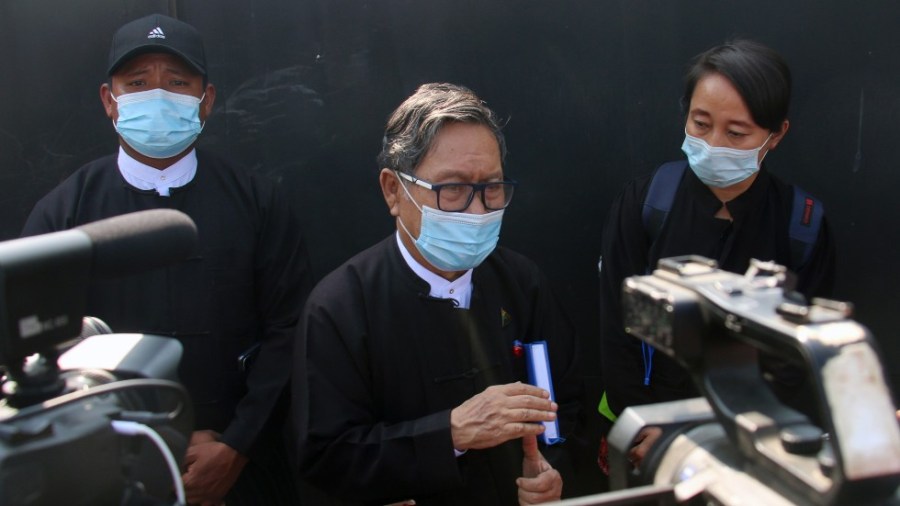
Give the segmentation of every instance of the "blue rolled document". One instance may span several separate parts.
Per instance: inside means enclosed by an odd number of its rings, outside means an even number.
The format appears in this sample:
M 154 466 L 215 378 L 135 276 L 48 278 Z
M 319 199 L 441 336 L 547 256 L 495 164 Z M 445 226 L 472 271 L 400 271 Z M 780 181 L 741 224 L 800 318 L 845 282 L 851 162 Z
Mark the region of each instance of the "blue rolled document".
M 550 368 L 547 341 L 536 341 L 531 343 L 525 343 L 524 345 L 527 364 L 528 380 L 530 384 L 547 390 L 550 394 L 550 399 L 555 402 L 555 396 Z M 542 422 L 545 427 L 542 437 L 545 444 L 551 445 L 565 441 L 561 435 L 559 429 L 558 419 L 551 422 Z

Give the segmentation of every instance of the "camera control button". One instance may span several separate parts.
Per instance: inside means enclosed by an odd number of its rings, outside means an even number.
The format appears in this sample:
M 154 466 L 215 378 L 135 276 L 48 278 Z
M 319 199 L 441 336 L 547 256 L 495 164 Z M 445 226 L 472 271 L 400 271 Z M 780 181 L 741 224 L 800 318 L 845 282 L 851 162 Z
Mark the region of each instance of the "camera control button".
M 810 424 L 800 424 L 787 427 L 781 430 L 779 436 L 784 450 L 791 454 L 802 455 L 810 455 L 819 451 L 822 447 L 823 435 L 823 431 L 819 428 Z

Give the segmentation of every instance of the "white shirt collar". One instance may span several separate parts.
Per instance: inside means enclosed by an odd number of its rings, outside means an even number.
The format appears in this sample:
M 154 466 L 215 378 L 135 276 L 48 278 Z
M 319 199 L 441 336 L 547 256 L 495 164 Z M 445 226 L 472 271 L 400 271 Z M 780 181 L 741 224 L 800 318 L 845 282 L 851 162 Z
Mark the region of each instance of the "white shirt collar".
M 169 189 L 183 186 L 190 182 L 196 175 L 197 165 L 196 149 L 192 149 L 189 153 L 167 168 L 162 170 L 146 165 L 134 159 L 120 146 L 117 160 L 119 170 L 125 180 L 134 187 L 144 190 L 155 190 L 162 196 L 169 196 Z
M 429 283 L 431 297 L 456 300 L 459 309 L 468 309 L 470 306 L 472 290 L 472 269 L 467 270 L 463 275 L 451 282 L 429 270 L 418 262 L 410 253 L 401 239 L 398 230 L 396 234 L 396 239 L 402 255 L 405 261 L 418 277 Z

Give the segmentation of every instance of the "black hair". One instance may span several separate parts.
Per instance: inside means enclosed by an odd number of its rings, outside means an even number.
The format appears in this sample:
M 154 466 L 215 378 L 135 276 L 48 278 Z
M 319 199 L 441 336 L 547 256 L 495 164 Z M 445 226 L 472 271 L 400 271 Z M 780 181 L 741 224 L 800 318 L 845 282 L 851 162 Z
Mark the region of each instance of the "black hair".
M 730 81 L 743 99 L 755 123 L 760 126 L 774 132 L 780 131 L 787 116 L 790 102 L 792 81 L 789 68 L 785 60 L 774 50 L 760 43 L 744 39 L 737 39 L 712 48 L 695 57 L 685 76 L 685 87 L 682 103 L 684 114 L 688 113 L 694 90 L 700 79 L 711 73 L 718 73 Z

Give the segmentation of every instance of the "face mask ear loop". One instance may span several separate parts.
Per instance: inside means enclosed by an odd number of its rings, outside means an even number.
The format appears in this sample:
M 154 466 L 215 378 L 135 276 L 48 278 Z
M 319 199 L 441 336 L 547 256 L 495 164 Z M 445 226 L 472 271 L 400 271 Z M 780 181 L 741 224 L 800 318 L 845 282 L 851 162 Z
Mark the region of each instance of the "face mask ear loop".
M 416 201 L 411 195 L 408 191 L 404 183 L 404 179 L 399 176 L 399 171 L 395 170 L 395 174 L 404 192 L 407 196 L 412 202 L 420 213 L 424 213 L 422 209 Z
M 401 187 L 404 191 L 408 198 L 412 201 L 415 206 L 420 212 L 420 214 L 423 212 L 421 208 L 415 200 L 408 191 L 404 183 L 404 180 L 399 176 L 398 171 L 394 170 L 395 174 Z M 417 238 L 413 237 L 398 214 L 397 220 L 401 227 L 407 235 L 413 242 L 417 242 Z
M 202 105 L 202 103 L 205 98 L 205 90 L 204 92 L 201 96 L 198 102 L 198 118 L 199 116 L 199 109 Z M 206 122 L 205 121 L 201 123 L 200 132 L 199 130 L 198 135 L 202 132 L 205 127 Z
M 109 89 L 109 92 L 112 99 L 114 103 L 118 104 L 118 100 L 116 98 L 111 89 Z M 111 122 L 114 128 L 114 131 L 118 132 L 117 122 L 111 118 Z
M 762 163 L 764 159 L 767 155 L 770 150 L 766 149 L 759 161 L 757 165 L 757 169 L 761 168 Z M 766 145 L 774 134 L 772 131 L 762 145 L 761 144 L 760 149 Z
M 407 228 L 400 217 L 398 215 L 397 220 L 403 230 L 410 239 L 415 243 L 417 240 L 416 238 L 412 236 L 412 235 Z

